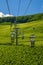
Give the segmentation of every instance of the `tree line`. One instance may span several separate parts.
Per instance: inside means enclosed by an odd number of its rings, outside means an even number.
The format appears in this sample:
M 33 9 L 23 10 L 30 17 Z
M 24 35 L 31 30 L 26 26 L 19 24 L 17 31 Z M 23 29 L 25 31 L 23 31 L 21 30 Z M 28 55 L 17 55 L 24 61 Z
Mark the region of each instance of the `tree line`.
M 37 14 L 31 15 L 23 16 L 11 17 L 6 17 L 0 18 L 0 23 L 5 23 L 3 22 L 11 23 L 9 22 L 14 23 L 16 21 L 18 23 L 23 23 L 30 22 L 34 21 L 41 20 L 43 19 L 43 13 L 39 13 L 41 14 Z

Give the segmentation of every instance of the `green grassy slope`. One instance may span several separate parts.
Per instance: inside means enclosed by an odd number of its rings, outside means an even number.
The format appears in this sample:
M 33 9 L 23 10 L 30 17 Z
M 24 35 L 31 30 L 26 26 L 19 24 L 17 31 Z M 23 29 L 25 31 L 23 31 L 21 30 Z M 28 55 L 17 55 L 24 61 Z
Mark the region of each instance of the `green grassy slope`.
M 22 37 L 22 32 L 24 32 L 24 36 L 26 37 L 22 40 L 22 38 L 18 38 L 18 42 L 19 42 L 19 44 L 22 44 L 21 46 L 15 46 L 15 45 L 0 45 L 0 65 L 43 65 L 43 48 L 42 45 L 43 45 L 43 41 L 42 40 L 43 40 L 43 38 L 41 38 L 41 37 L 43 37 L 43 20 L 39 21 L 30 22 L 30 23 L 19 24 L 17 26 L 20 29 L 18 31 L 19 31 L 18 37 Z M 3 44 L 5 43 L 6 44 L 10 43 L 12 41 L 10 40 L 10 35 L 11 33 L 10 33 L 10 25 L 0 25 L 0 42 L 1 44 L 3 43 Z M 30 42 L 25 42 L 31 40 L 29 38 L 32 33 L 34 33 L 37 38 L 35 38 L 35 40 L 39 40 L 39 41 L 36 41 L 36 43 L 35 43 L 35 47 L 32 47 L 32 48 L 30 46 L 27 46 L 27 45 L 30 45 Z M 14 25 L 12 26 L 12 29 L 13 29 Z M 36 28 L 33 30 L 33 28 Z M 14 44 L 15 44 L 15 41 L 14 41 Z M 36 46 L 38 46 L 37 48 Z M 39 37 L 40 37 L 40 38 Z M 40 47 L 41 46 L 41 47 Z
M 39 21 L 41 20 L 37 21 L 34 21 L 29 23 L 17 24 L 18 29 L 19 27 L 18 31 L 19 35 L 18 33 L 18 37 L 21 37 L 21 38 L 18 38 L 18 42 L 22 44 L 28 44 L 26 45 L 31 44 L 29 42 L 25 42 L 25 41 L 29 41 L 30 39 L 29 40 L 30 35 L 34 33 L 37 38 L 34 39 L 36 40 L 40 40 L 38 41 L 36 41 L 36 46 L 38 44 L 39 46 L 41 44 L 42 46 L 43 42 L 42 39 L 43 41 L 43 20 Z M 11 42 L 10 37 L 11 32 L 10 31 L 10 25 L 0 25 L 0 43 L 10 43 Z M 24 33 L 24 37 L 25 37 L 23 41 L 22 38 L 22 32 Z M 14 26 L 13 24 L 12 28 L 12 30 Z M 33 30 L 33 28 L 34 28 L 34 29 Z M 42 38 L 41 39 L 41 37 L 42 37 Z M 39 43 L 40 41 L 40 44 Z
M 0 25 L 0 43 L 6 43 L 10 42 L 10 26 L 8 25 Z
M 25 37 L 30 37 L 30 35 L 34 33 L 37 38 L 35 38 L 36 42 L 36 44 L 40 45 L 39 44 L 39 43 L 42 44 L 43 44 L 43 40 L 42 42 L 43 38 L 43 20 L 39 21 L 41 20 L 37 21 L 31 22 L 30 23 L 20 24 L 19 23 L 18 28 L 20 28 L 21 33 L 23 30 L 25 38 L 24 40 L 28 40 L 30 39 Z M 34 29 L 33 30 L 33 28 L 34 28 Z M 41 39 L 41 37 L 42 37 L 42 38 Z M 37 41 L 38 40 L 40 41 Z

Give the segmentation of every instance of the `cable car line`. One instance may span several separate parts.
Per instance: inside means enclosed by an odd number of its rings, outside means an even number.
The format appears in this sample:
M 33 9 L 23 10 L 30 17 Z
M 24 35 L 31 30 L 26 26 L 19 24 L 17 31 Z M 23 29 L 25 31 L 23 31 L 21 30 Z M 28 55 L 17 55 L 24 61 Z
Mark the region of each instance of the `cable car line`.
M 17 15 L 19 15 L 20 8 L 21 0 L 19 0 L 18 10 Z
M 6 0 L 6 2 L 9 14 L 11 14 L 10 12 L 9 3 L 8 5 L 8 0 Z
M 24 13 L 24 15 L 25 15 L 31 4 L 32 0 L 29 1 L 31 2 L 29 2 L 27 7 Z
M 8 10 L 10 16 L 11 14 L 9 6 L 8 0 L 6 0 L 6 1 L 7 6 Z M 12 26 L 12 21 L 10 19 L 10 31 L 13 31 L 11 30 Z

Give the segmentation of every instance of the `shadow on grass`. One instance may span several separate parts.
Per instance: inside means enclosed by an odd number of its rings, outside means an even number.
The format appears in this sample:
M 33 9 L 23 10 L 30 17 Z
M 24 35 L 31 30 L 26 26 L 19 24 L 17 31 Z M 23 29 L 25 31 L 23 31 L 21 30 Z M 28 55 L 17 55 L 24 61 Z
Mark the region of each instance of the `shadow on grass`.
M 13 43 L 0 43 L 0 45 L 5 45 L 12 46 L 10 45 L 17 46 L 24 46 L 22 47 L 27 46 L 28 46 L 30 45 L 20 44 L 17 45 Z
M 0 43 L 0 45 L 12 45 L 12 43 Z
M 35 46 L 31 47 L 30 45 L 20 44 L 17 45 L 13 43 L 0 43 L 0 45 L 12 46 L 12 45 L 15 46 L 20 47 L 18 46 L 23 47 L 30 47 L 32 48 L 41 47 L 42 49 L 43 45 L 41 46 Z

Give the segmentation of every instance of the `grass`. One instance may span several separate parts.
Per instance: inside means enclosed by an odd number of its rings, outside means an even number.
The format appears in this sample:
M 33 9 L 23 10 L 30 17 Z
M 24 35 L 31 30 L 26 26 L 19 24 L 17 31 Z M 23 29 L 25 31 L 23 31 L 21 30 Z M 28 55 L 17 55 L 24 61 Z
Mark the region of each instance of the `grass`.
M 28 46 L 13 46 L 15 45 L 11 46 L 2 46 L 4 45 L 0 46 L 0 65 L 43 65 L 43 50 L 42 52 L 43 48 L 43 47 L 34 47 L 32 48 Z
M 43 20 L 40 21 L 35 21 L 28 23 L 21 24 L 17 24 L 18 29 L 19 27 L 18 32 L 18 40 L 19 46 L 15 46 L 14 43 L 15 45 L 15 38 L 14 41 L 13 45 L 0 45 L 0 65 L 43 65 Z M 10 35 L 11 35 L 10 29 L 10 25 L 0 25 L 0 44 L 9 44 L 11 41 Z M 30 41 L 29 43 L 30 39 L 31 38 L 29 38 L 31 34 L 33 34 L 34 32 L 36 39 L 35 37 L 36 42 L 35 43 L 35 47 L 30 47 Z M 22 39 L 22 31 L 24 34 L 24 39 Z M 13 31 L 14 26 L 13 24 L 12 29 Z M 34 30 L 32 29 L 35 28 Z M 20 38 L 19 39 L 19 37 L 20 37 Z M 40 41 L 37 41 L 38 40 Z
M 37 21 L 35 21 L 27 23 L 19 24 L 17 24 L 18 29 L 19 27 L 18 32 L 18 37 L 21 37 L 19 38 L 18 39 L 19 44 L 30 45 L 30 42 L 26 42 L 26 41 L 30 41 L 30 38 L 29 38 L 31 34 L 35 34 L 36 39 L 35 37 L 36 43 L 35 44 L 36 46 L 42 44 L 40 45 L 43 45 L 43 20 L 39 21 L 41 20 Z M 10 27 L 10 25 L 0 25 L 0 43 L 10 43 L 11 41 L 11 37 L 10 39 L 11 34 L 10 30 L 11 32 Z M 24 39 L 22 41 L 22 33 L 24 33 Z M 12 29 L 13 31 L 14 26 L 13 24 Z M 15 38 L 14 40 L 14 45 L 15 43 Z M 34 29 L 33 30 L 33 28 L 34 28 Z M 37 41 L 38 40 L 40 41 Z M 40 43 L 41 44 L 39 44 L 39 43 Z

